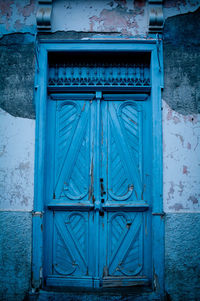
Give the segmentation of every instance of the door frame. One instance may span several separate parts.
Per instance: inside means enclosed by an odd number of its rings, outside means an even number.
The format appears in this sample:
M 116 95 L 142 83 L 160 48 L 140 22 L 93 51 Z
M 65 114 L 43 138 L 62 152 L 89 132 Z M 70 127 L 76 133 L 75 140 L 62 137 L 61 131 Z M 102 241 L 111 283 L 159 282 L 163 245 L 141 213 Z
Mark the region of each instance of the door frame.
M 45 154 L 46 111 L 47 105 L 47 92 L 48 52 L 77 51 L 112 51 L 123 52 L 127 51 L 138 52 L 151 52 L 151 57 L 150 72 L 152 85 L 151 90 L 152 114 L 152 152 L 153 160 L 152 164 L 153 168 L 152 173 L 152 285 L 152 289 L 162 295 L 164 294 L 164 234 L 163 201 L 163 175 L 162 168 L 163 164 L 162 157 L 163 152 L 162 147 L 162 114 L 161 91 L 163 87 L 163 64 L 162 43 L 154 39 L 148 40 L 131 40 L 127 41 L 119 40 L 106 40 L 108 41 L 91 40 L 87 41 L 65 40 L 54 41 L 53 40 L 40 40 L 36 55 L 36 65 L 35 88 L 34 96 L 36 108 L 36 130 L 35 153 L 34 203 L 33 216 L 33 235 L 32 258 L 32 289 L 38 289 L 43 287 L 43 273 L 44 241 L 43 228 L 44 196 L 45 170 L 44 162 Z

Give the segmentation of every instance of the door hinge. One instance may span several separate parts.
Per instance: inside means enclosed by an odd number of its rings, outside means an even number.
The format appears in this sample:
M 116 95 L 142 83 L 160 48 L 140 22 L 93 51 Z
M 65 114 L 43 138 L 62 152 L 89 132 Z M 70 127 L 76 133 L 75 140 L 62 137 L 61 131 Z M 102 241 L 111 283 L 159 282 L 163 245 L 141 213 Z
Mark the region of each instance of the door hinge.
M 33 217 L 38 216 L 42 217 L 44 213 L 44 211 L 36 211 L 32 210 L 32 215 Z
M 155 216 L 161 216 L 161 217 L 165 216 L 165 213 L 163 212 L 152 212 L 152 215 Z

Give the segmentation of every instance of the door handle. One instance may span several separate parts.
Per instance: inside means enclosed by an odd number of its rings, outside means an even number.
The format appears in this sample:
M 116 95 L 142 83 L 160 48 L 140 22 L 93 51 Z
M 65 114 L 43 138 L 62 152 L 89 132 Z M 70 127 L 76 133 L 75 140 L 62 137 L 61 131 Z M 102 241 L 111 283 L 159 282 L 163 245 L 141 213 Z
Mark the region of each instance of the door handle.
M 100 192 L 99 199 L 97 200 L 95 199 L 94 205 L 94 209 L 95 211 L 99 211 L 100 216 L 103 216 L 104 214 L 104 210 L 102 205 L 104 202 L 104 198 L 102 198 L 104 195 L 105 194 L 103 182 L 103 178 L 100 178 Z
M 101 193 L 101 197 L 103 197 L 106 193 L 104 190 L 103 179 L 104 178 L 100 178 L 100 183 Z

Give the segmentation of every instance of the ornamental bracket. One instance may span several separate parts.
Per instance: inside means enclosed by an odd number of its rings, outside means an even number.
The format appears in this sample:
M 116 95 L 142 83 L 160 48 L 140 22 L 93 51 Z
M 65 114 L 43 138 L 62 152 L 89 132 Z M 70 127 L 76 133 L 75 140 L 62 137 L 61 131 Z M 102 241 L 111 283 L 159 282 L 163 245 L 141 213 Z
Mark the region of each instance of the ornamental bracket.
M 38 8 L 36 16 L 37 23 L 37 27 L 38 31 L 50 31 L 51 29 L 51 20 L 52 4 L 52 0 L 38 0 Z
M 149 33 L 162 33 L 164 20 L 163 13 L 163 9 L 162 2 L 164 1 L 160 0 L 149 0 Z

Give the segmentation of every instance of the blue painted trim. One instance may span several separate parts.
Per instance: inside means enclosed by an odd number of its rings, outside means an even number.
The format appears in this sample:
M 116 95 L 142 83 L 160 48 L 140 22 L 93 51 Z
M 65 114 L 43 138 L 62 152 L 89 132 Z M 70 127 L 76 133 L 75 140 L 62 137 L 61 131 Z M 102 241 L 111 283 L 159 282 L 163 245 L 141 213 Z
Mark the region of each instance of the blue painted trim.
M 112 211 L 125 211 L 132 212 L 130 211 L 137 212 L 141 212 L 145 211 L 149 209 L 149 205 L 146 203 L 140 201 L 140 202 L 134 204 L 132 203 L 126 203 L 125 205 L 120 203 L 121 204 L 114 203 L 116 204 L 109 204 L 107 201 L 107 204 L 103 206 L 102 206 L 104 210 L 111 212 Z
M 39 58 L 39 74 L 36 73 L 36 80 L 37 84 L 36 86 L 37 92 L 35 93 L 36 115 L 36 126 L 35 133 L 36 137 L 35 146 L 35 175 L 34 180 L 35 184 L 34 189 L 34 212 L 43 212 L 44 200 L 43 201 L 44 191 L 44 161 L 45 139 L 46 112 L 46 106 L 47 94 L 45 88 L 47 84 L 47 51 L 42 47 L 40 47 Z M 32 285 L 35 289 L 41 286 L 42 273 L 43 265 L 43 235 L 42 231 L 43 223 L 43 214 L 39 215 L 33 215 L 33 240 L 32 263 Z
M 59 210 L 57 211 L 62 210 L 60 211 L 65 210 L 71 210 L 76 211 L 74 210 L 81 211 L 79 210 L 84 211 L 92 210 L 94 209 L 94 205 L 88 202 L 89 203 L 84 204 L 78 203 L 65 204 L 61 203 L 60 204 L 58 203 L 49 203 L 47 207 L 50 209 L 55 210 Z
M 145 101 L 147 100 L 149 95 L 147 94 L 134 94 L 136 93 L 130 94 L 121 94 L 117 93 L 119 94 L 103 94 L 103 100 L 110 101 L 108 100 L 114 101 L 118 101 L 116 100 L 120 101 L 124 100 L 129 101 L 127 100 L 141 101 Z
M 131 37 L 124 40 L 124 38 L 118 39 L 117 37 L 114 39 L 106 39 L 105 35 L 104 38 L 103 36 L 104 40 L 98 38 L 88 39 L 87 41 L 85 40 L 71 40 L 53 39 L 55 40 L 49 39 L 43 39 L 41 38 L 39 39 L 40 43 L 45 44 L 50 44 L 54 43 L 59 44 L 66 44 L 71 43 L 76 44 L 74 43 L 81 44 L 90 43 L 94 44 L 97 43 L 106 44 L 106 45 L 110 43 L 121 44 L 146 44 L 144 45 L 151 44 L 155 44 L 157 43 L 157 39 L 154 38 L 150 39 L 134 39 Z
M 159 292 L 162 295 L 164 295 L 164 220 L 162 215 L 163 211 L 163 160 L 162 156 L 163 152 L 162 145 L 162 113 L 161 90 L 163 77 L 162 74 L 162 68 L 159 72 L 159 67 L 156 47 L 152 52 L 151 65 L 152 91 L 151 95 L 152 97 L 152 131 L 153 143 L 152 147 L 153 162 L 153 171 L 152 188 L 153 198 L 152 211 L 161 215 L 152 215 L 152 254 L 153 264 L 152 269 L 154 285 L 154 290 Z M 160 60 L 162 63 L 163 59 L 161 56 Z
M 162 191 L 162 185 L 163 181 L 162 176 L 162 125 L 161 102 L 161 89 L 163 86 L 163 67 L 159 72 L 156 44 L 156 40 L 147 41 L 143 40 L 138 41 L 134 40 L 128 41 L 90 41 L 57 41 L 57 43 L 45 40 L 41 41 L 39 55 L 39 73 L 36 77 L 38 88 L 35 94 L 36 112 L 36 135 L 35 168 L 35 188 L 34 211 L 42 212 L 44 204 L 44 178 L 45 174 L 44 167 L 45 135 L 46 118 L 47 84 L 47 55 L 49 51 L 111 51 L 115 52 L 124 51 L 151 52 L 151 78 L 153 83 L 151 93 L 152 102 L 153 146 L 153 176 L 151 180 L 152 187 L 153 201 L 152 211 L 162 215 L 163 200 Z M 152 217 L 152 233 L 153 245 L 152 249 L 153 253 L 153 260 L 152 271 L 154 279 L 154 289 L 162 295 L 164 292 L 164 221 L 162 217 L 154 214 Z M 33 255 L 32 259 L 33 283 L 33 287 L 39 287 L 41 283 L 40 279 L 42 275 L 43 255 L 43 234 L 41 230 L 43 220 L 42 216 L 35 215 L 33 219 Z M 162 65 L 162 49 L 160 60 Z
M 160 43 L 160 62 L 161 66 L 160 79 L 161 81 L 160 88 L 162 88 L 163 90 L 164 86 L 164 71 L 163 56 L 163 45 L 164 44 Z
M 111 42 L 94 41 L 96 42 L 88 41 L 80 43 L 75 41 L 76 42 L 56 43 L 58 44 L 51 43 L 53 44 L 41 44 L 46 50 L 50 52 L 61 51 L 65 52 L 70 51 L 78 52 L 81 51 L 89 52 L 90 51 L 106 51 L 104 52 L 110 51 L 114 52 L 123 51 L 130 51 L 130 52 L 134 51 L 141 52 L 139 51 L 146 52 L 152 51 L 156 48 L 154 44 L 143 44 L 127 42 Z
M 56 287 L 62 287 L 66 286 L 73 287 L 81 286 L 82 287 L 87 287 L 89 288 L 93 286 L 94 279 L 92 278 L 94 277 L 82 277 L 82 279 L 74 277 L 75 278 L 69 277 L 69 280 L 68 277 L 62 278 L 64 277 L 48 276 L 46 282 L 47 286 Z

